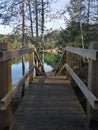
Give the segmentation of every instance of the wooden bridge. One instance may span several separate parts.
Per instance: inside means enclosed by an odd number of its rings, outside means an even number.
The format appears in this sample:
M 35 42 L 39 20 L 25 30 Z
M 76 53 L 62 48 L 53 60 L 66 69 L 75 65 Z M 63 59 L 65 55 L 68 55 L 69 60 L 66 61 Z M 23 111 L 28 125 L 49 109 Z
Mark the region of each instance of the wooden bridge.
M 30 48 L 27 48 L 15 51 L 11 49 L 10 45 L 6 44 L 0 44 L 0 130 L 90 130 L 88 129 L 97 130 L 98 128 L 98 89 L 97 85 L 98 79 L 98 47 L 97 43 L 90 43 L 90 48 L 88 49 L 75 48 L 71 47 L 66 47 L 58 65 L 56 69 L 55 76 L 46 76 L 43 67 L 42 63 L 34 46 L 30 45 Z M 29 70 L 22 78 L 13 88 L 11 82 L 11 60 L 17 57 L 27 53 L 29 54 Z M 71 53 L 74 53 L 80 55 L 89 59 L 88 74 L 88 88 L 81 80 L 71 68 Z M 71 77 L 73 78 L 83 93 L 87 100 L 87 113 L 84 112 L 76 96 L 71 84 Z M 12 108 L 13 100 L 20 93 L 23 98 L 16 111 L 13 114 Z M 34 77 L 34 67 L 36 69 L 38 77 Z M 27 89 L 25 87 L 25 83 L 28 78 L 29 82 Z M 66 71 L 66 75 L 60 75 L 64 68 Z M 34 60 L 35 56 L 38 61 L 38 64 L 35 64 Z M 62 58 L 64 62 L 64 57 L 67 61 L 64 63 L 62 62 Z

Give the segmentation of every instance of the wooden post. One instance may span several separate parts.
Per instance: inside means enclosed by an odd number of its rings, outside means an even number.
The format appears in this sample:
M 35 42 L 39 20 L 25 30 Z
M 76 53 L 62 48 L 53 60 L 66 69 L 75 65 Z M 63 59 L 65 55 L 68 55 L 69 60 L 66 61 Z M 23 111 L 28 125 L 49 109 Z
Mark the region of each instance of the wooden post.
M 67 51 L 66 52 L 66 64 L 68 64 L 71 68 L 71 53 Z M 71 77 L 69 73 L 70 72 L 66 72 L 66 79 L 68 79 L 71 83 Z
M 38 60 L 38 74 L 37 75 L 39 76 L 43 74 L 41 74 L 42 70 L 42 66 L 40 62 Z
M 12 87 L 11 72 L 11 60 L 7 60 L 9 61 L 0 62 L 0 101 L 1 99 L 1 98 L 7 94 L 11 89 Z M 10 129 L 10 125 L 11 127 L 13 117 L 12 110 L 11 106 L 10 106 L 6 109 L 8 110 L 0 110 L 0 130 L 7 128 Z M 11 45 L 9 44 L 4 43 L 0 43 L 0 51 L 4 51 L 11 50 Z
M 36 76 L 37 76 L 41 75 L 42 69 L 42 64 L 40 58 L 36 49 L 36 47 L 34 51 L 37 59 L 37 61 L 38 63 L 36 71 Z
M 88 85 L 89 89 L 93 92 L 96 97 L 98 98 L 98 60 L 96 61 L 91 60 L 89 61 L 88 72 Z M 98 110 L 93 110 L 89 104 L 87 104 L 87 111 L 90 123 L 91 127 L 92 126 L 94 125 L 96 128 L 95 123 L 96 121 L 98 125 Z M 98 50 L 98 42 L 93 43 L 95 42 L 93 42 L 89 44 L 89 49 L 91 49 Z
M 34 50 L 33 52 L 29 53 L 29 68 L 34 65 Z M 34 70 L 30 75 L 29 80 L 29 84 L 32 80 L 33 82 L 34 76 Z M 32 44 L 28 46 L 31 48 L 31 47 L 34 48 L 34 44 L 33 46 Z

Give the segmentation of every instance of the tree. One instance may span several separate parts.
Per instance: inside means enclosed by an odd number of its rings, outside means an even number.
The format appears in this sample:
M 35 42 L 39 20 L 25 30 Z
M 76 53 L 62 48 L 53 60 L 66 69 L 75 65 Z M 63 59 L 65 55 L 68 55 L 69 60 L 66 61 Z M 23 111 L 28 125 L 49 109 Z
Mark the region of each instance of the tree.
M 22 48 L 26 47 L 25 46 L 25 18 L 24 5 L 24 0 L 22 0 Z
M 28 0 L 29 11 L 30 21 L 31 34 L 32 40 L 32 44 L 34 40 L 34 38 L 33 25 L 33 23 L 32 13 L 31 4 L 31 0 Z
M 36 41 L 38 45 L 38 36 L 39 32 L 38 25 L 38 0 L 35 0 L 35 10 L 36 14 L 35 12 L 36 16 L 35 14 L 36 18 Z
M 70 3 L 69 8 L 68 6 L 68 11 L 70 15 L 71 21 L 78 22 L 80 23 L 80 27 L 81 37 L 81 47 L 84 48 L 84 38 L 83 29 L 83 25 L 82 25 L 84 21 L 84 17 L 83 12 L 85 9 L 84 3 L 83 5 L 84 0 L 80 1 L 82 0 L 73 0 L 75 1 L 71 0 Z
M 42 52 L 42 62 L 44 66 L 44 48 L 45 44 L 44 37 L 44 19 L 45 21 L 44 16 L 44 0 L 41 0 L 42 6 L 42 24 L 41 29 L 42 33 L 41 31 L 42 44 L 42 49 L 43 47 Z

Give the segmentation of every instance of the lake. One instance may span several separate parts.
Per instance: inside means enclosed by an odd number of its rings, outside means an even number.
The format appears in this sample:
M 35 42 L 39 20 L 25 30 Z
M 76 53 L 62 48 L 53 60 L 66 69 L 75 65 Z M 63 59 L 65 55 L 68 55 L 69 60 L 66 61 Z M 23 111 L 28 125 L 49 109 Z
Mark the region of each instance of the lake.
M 13 64 L 12 67 L 12 83 L 13 85 L 17 83 L 22 77 L 22 63 L 18 63 L 20 64 Z M 49 65 L 45 63 L 44 62 L 44 66 L 45 72 L 49 72 L 50 71 L 54 69 Z M 25 67 L 26 73 L 29 69 L 29 62 L 25 62 Z

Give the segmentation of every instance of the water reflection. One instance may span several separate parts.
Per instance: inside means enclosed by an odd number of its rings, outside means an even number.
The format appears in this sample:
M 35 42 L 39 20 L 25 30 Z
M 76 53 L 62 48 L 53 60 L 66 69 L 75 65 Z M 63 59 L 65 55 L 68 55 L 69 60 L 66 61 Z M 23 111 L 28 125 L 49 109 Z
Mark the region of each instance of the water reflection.
M 12 84 L 16 84 L 19 80 L 21 77 L 22 79 L 22 63 L 18 63 L 20 64 L 13 64 L 12 67 Z M 48 72 L 52 70 L 53 69 L 49 64 L 48 66 L 45 62 L 44 66 L 45 72 Z M 25 62 L 25 71 L 27 72 L 29 69 L 29 63 L 27 62 Z

